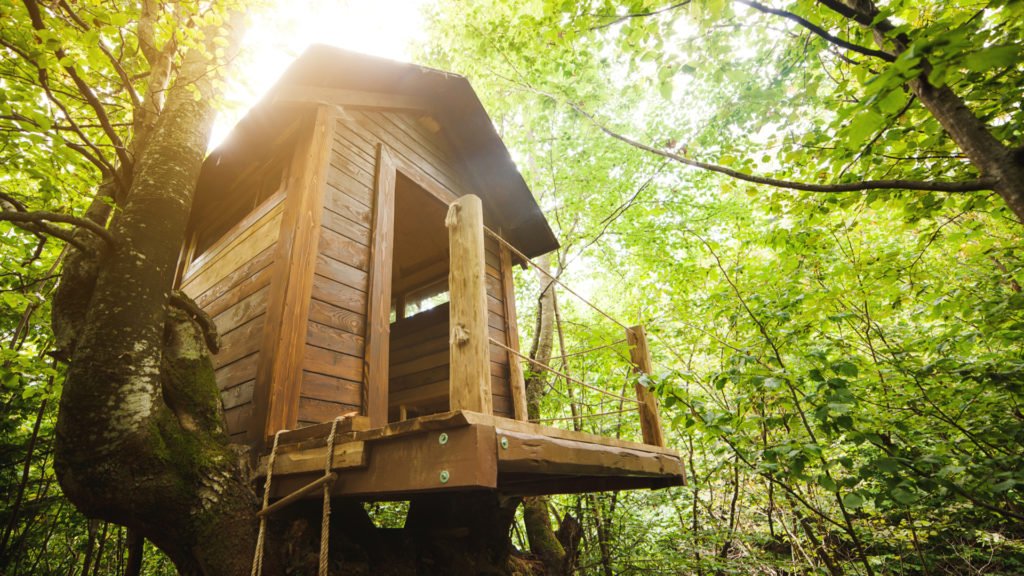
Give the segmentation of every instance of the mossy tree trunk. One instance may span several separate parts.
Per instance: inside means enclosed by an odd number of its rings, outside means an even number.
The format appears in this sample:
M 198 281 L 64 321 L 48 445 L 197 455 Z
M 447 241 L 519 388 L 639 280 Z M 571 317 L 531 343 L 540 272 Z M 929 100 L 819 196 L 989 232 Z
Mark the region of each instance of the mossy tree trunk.
M 131 165 L 120 165 L 120 182 L 130 182 L 130 188 L 111 195 L 120 203 L 109 223 L 110 242 L 92 242 L 99 249 L 93 254 L 78 253 L 66 263 L 64 283 L 54 307 L 54 330 L 62 336 L 70 362 L 60 404 L 55 451 L 55 467 L 65 493 L 84 514 L 125 525 L 166 551 L 183 574 L 247 574 L 255 536 L 257 500 L 239 454 L 230 446 L 224 430 L 220 400 L 203 330 L 191 317 L 169 305 L 174 272 L 196 182 L 212 126 L 211 85 L 207 75 L 211 62 L 200 50 L 191 50 L 185 57 L 160 113 Z

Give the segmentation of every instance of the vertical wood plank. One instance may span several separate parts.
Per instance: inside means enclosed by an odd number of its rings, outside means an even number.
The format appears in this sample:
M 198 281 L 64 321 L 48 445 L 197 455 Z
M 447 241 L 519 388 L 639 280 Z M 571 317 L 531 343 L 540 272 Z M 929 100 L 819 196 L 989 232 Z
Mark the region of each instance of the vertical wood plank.
M 492 413 L 492 396 L 490 380 L 487 301 L 485 277 L 483 217 L 482 203 L 476 195 L 465 195 L 451 204 L 445 223 L 449 233 L 451 259 L 449 277 L 450 303 L 450 410 L 467 410 L 488 414 Z
M 635 386 L 638 401 L 642 434 L 644 443 L 661 447 L 665 445 L 660 419 L 657 399 L 647 387 L 638 381 Z M 635 371 L 644 374 L 652 374 L 652 365 L 645 331 L 642 325 L 637 325 L 626 330 L 627 341 L 630 348 L 631 361 L 635 366 Z
M 296 149 L 289 174 L 280 235 L 276 249 L 268 306 L 254 388 L 254 422 L 249 428 L 250 438 L 260 444 L 279 430 L 294 428 L 297 423 L 303 357 L 313 277 L 316 264 L 323 206 L 326 170 L 330 154 L 330 139 L 335 113 L 332 108 L 321 106 L 316 109 L 314 121 L 309 134 Z
M 363 413 L 369 417 L 371 427 L 382 427 L 388 424 L 388 381 L 392 268 L 394 244 L 394 212 L 396 169 L 393 159 L 384 144 L 378 144 L 373 214 L 370 268 L 369 273 L 366 350 L 364 362 Z
M 505 309 L 506 329 L 506 345 L 513 350 L 520 351 L 520 345 L 516 313 L 515 294 L 511 252 L 503 243 L 500 247 L 500 256 L 502 284 L 502 295 Z M 525 379 L 520 358 L 511 352 L 508 352 L 509 374 L 514 416 L 516 420 L 528 420 L 525 384 Z

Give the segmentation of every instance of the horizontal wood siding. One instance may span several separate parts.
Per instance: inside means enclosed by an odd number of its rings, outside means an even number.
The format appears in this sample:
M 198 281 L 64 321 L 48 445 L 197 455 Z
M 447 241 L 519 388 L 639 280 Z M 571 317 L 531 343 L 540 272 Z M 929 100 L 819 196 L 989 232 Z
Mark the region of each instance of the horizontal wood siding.
M 256 208 L 265 212 L 256 221 L 244 222 L 249 228 L 231 231 L 188 269 L 181 283 L 181 289 L 213 318 L 222 340 L 221 351 L 213 357 L 217 382 L 220 389 L 229 434 L 235 440 L 244 441 L 253 411 L 253 392 L 273 267 L 274 250 L 279 235 L 282 209 L 281 196 L 270 200 L 273 205 Z
M 499 246 L 494 238 L 485 235 L 485 281 L 488 298 L 488 321 L 491 338 L 503 344 L 507 342 L 505 332 L 507 325 L 505 318 L 505 307 L 502 284 Z M 490 350 L 492 397 L 494 414 L 514 418 L 514 408 L 510 386 L 508 355 L 507 350 L 491 343 Z
M 443 139 L 419 123 L 416 113 L 348 110 L 335 126 L 327 183 L 319 249 L 310 307 L 299 414 L 300 425 L 328 421 L 336 414 L 362 409 L 369 267 L 377 146 L 381 143 L 406 164 L 413 165 L 455 197 L 471 192 L 460 180 L 460 168 Z M 399 403 L 426 414 L 448 409 L 448 306 L 444 306 L 393 325 L 390 340 L 389 408 L 395 419 Z M 487 237 L 486 260 L 488 303 L 488 322 L 491 337 L 505 343 L 505 322 L 498 245 Z M 507 352 L 492 344 L 490 351 L 495 414 L 512 416 Z M 430 321 L 418 319 L 426 313 Z
M 389 420 L 398 420 L 400 406 L 405 406 L 410 416 L 443 412 L 449 410 L 449 343 L 449 306 L 445 304 L 391 324 L 389 368 Z
M 331 140 L 332 148 L 328 168 L 317 260 L 313 282 L 303 364 L 304 369 L 299 402 L 299 426 L 329 421 L 341 413 L 362 410 L 362 390 L 370 245 L 371 194 L 374 181 L 374 151 L 364 142 L 353 143 L 338 137 L 336 132 Z

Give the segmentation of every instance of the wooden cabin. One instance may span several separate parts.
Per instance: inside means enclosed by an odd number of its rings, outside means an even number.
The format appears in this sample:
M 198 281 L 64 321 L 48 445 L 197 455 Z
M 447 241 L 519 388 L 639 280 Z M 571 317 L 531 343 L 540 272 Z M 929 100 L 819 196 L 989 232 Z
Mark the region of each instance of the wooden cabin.
M 203 166 L 179 268 L 177 285 L 213 318 L 224 342 L 214 359 L 231 439 L 266 451 L 274 435 L 283 430 L 274 478 L 284 492 L 322 470 L 327 450 L 323 442 L 333 421 L 341 415 L 333 461 L 342 478 L 338 492 L 385 499 L 426 490 L 479 487 L 529 493 L 678 485 L 683 477 L 678 455 L 662 446 L 624 442 L 526 423 L 526 403 L 519 349 L 512 265 L 558 248 L 557 240 L 467 80 L 459 75 L 315 45 L 294 63 L 265 98 L 237 126 Z

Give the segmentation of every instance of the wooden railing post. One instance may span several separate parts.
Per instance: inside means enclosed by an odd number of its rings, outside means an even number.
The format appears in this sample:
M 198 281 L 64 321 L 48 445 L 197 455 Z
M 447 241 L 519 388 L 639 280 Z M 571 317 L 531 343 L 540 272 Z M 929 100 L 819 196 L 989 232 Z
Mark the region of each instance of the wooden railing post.
M 641 382 L 637 382 L 635 386 L 639 407 L 641 429 L 644 443 L 661 447 L 665 446 L 661 425 L 657 399 L 649 389 Z M 645 331 L 642 325 L 638 325 L 626 329 L 627 342 L 630 349 L 631 360 L 635 367 L 636 372 L 650 375 L 653 371 Z
M 451 410 L 467 410 L 488 414 L 492 413 L 485 275 L 483 214 L 481 200 L 476 195 L 465 195 L 450 205 L 445 224 L 449 231 L 450 253 L 449 289 L 450 293 L 450 370 L 449 382 Z

